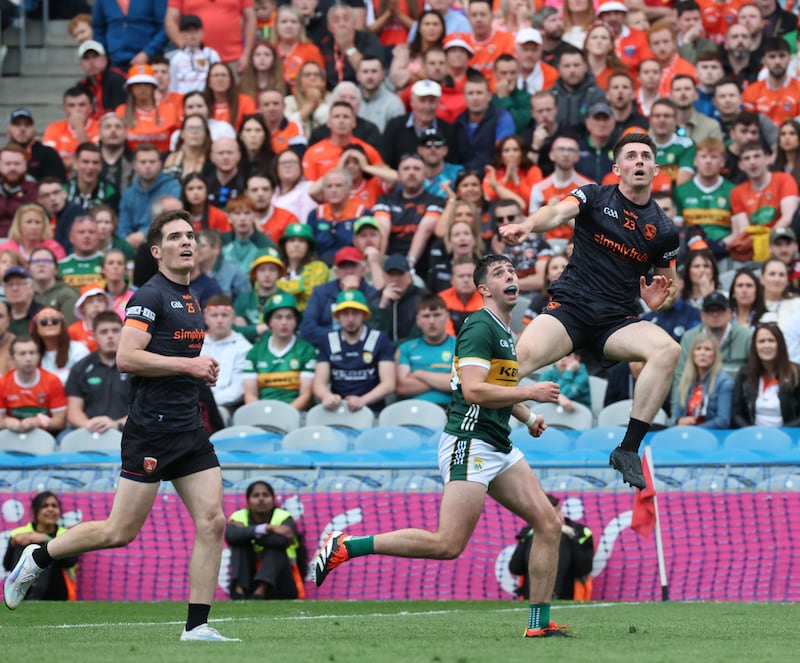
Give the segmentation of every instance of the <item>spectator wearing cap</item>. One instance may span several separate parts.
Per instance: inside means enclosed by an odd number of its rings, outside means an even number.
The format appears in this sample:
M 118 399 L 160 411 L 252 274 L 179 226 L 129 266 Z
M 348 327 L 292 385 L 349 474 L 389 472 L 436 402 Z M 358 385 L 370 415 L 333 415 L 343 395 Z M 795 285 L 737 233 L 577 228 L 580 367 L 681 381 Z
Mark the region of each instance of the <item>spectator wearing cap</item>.
M 33 282 L 30 273 L 24 267 L 15 265 L 7 269 L 3 274 L 4 296 L 8 304 L 10 321 L 8 331 L 16 336 L 28 334 L 30 323 L 37 312 L 43 308 L 41 304 L 35 301 L 34 296 Z
M 18 210 L 24 205 L 35 203 L 38 197 L 36 181 L 27 177 L 27 164 L 25 150 L 18 145 L 9 143 L 0 149 L 0 237 L 7 237 Z
M 78 146 L 84 143 L 97 143 L 99 139 L 99 128 L 97 123 L 92 117 L 93 108 L 91 96 L 82 87 L 74 86 L 64 91 L 62 108 L 66 119 L 50 123 L 45 130 L 42 140 L 43 144 L 55 150 L 61 159 L 68 173 L 71 171 L 73 163 Z
M 361 102 L 358 112 L 358 117 L 372 122 L 382 134 L 388 121 L 405 114 L 405 108 L 400 98 L 387 87 L 385 78 L 386 74 L 382 59 L 374 56 L 364 56 L 358 66 L 356 75 L 361 96 Z
M 616 53 L 626 67 L 630 75 L 634 76 L 638 73 L 639 65 L 643 60 L 654 57 L 649 46 L 647 32 L 627 26 L 626 21 L 628 9 L 624 3 L 619 1 L 610 1 L 601 3 L 596 12 L 598 19 L 609 25 L 614 39 Z
M 376 290 L 365 281 L 365 266 L 364 255 L 353 246 L 341 248 L 335 255 L 334 264 L 336 279 L 316 287 L 310 297 L 300 325 L 299 335 L 315 347 L 320 348 L 330 330 L 339 328 L 338 322 L 332 314 L 340 293 L 347 290 L 358 290 L 362 295 L 364 303 Z
M 180 125 L 177 109 L 170 103 L 157 103 L 156 96 L 158 82 L 150 65 L 138 64 L 129 69 L 126 83 L 127 101 L 116 108 L 116 114 L 125 121 L 128 148 L 134 151 L 139 144 L 154 144 L 162 153 L 170 150 L 170 136 Z
M 510 113 L 493 105 L 489 83 L 482 74 L 473 73 L 468 76 L 465 86 L 465 96 L 467 108 L 456 120 L 453 126 L 455 139 L 458 145 L 462 146 L 463 162 L 465 168 L 482 172 L 484 168 L 492 162 L 496 144 L 504 138 L 515 133 L 514 121 Z
M 395 392 L 396 378 L 394 359 L 394 349 L 388 337 L 382 332 L 368 327 L 365 322 L 370 316 L 370 311 L 363 293 L 358 290 L 343 290 L 337 297 L 332 313 L 339 324 L 339 328 L 326 334 L 319 346 L 319 353 L 313 381 L 313 394 L 327 410 L 336 410 L 343 404 L 351 413 L 368 407 L 377 413 L 385 406 L 385 398 Z
M 449 151 L 449 147 L 443 135 L 435 128 L 431 128 L 424 131 L 416 150 L 422 159 L 424 166 L 425 180 L 424 187 L 427 192 L 445 199 L 449 194 L 443 187 L 451 188 L 454 184 L 456 178 L 463 167 L 446 161 Z
M 393 254 L 388 256 L 383 266 L 386 282 L 384 287 L 369 298 L 368 303 L 373 315 L 371 326 L 387 334 L 395 347 L 406 341 L 421 335 L 421 331 L 416 325 L 416 315 L 418 302 L 427 292 L 414 284 L 410 266 L 406 257 L 400 254 Z
M 579 159 L 575 168 L 581 175 L 595 182 L 601 182 L 606 175 L 611 172 L 614 161 L 613 152 L 613 147 L 616 141 L 615 121 L 612 109 L 605 101 L 601 101 L 588 108 L 585 120 L 585 132 L 579 141 Z
M 328 89 L 332 89 L 342 81 L 356 82 L 356 70 L 363 57 L 369 56 L 382 58 L 383 53 L 381 43 L 377 37 L 369 32 L 357 29 L 356 17 L 354 7 L 334 3 L 327 12 L 327 31 L 318 44 L 325 63 L 325 68 Z
M 787 227 L 776 227 L 771 230 L 769 237 L 769 243 L 770 257 L 778 259 L 786 265 L 789 276 L 789 292 L 796 294 L 800 293 L 800 262 L 798 259 L 798 244 L 796 232 L 793 228 Z
M 316 348 L 295 334 L 301 317 L 297 302 L 291 294 L 280 292 L 271 297 L 264 308 L 264 318 L 269 330 L 252 348 L 246 356 L 243 370 L 244 402 L 248 403 L 269 399 L 285 402 L 300 411 L 307 410 L 312 402 L 312 384 L 317 355 Z
M 249 292 L 241 294 L 234 302 L 236 317 L 235 322 L 237 330 L 244 335 L 252 344 L 268 330 L 263 318 L 263 309 L 270 297 L 278 291 L 278 281 L 286 272 L 286 268 L 277 250 L 273 248 L 268 248 L 252 261 L 250 268 L 250 280 L 254 288 Z
M 676 370 L 671 393 L 677 394 L 684 367 L 689 357 L 689 351 L 697 334 L 702 332 L 714 337 L 719 346 L 719 352 L 725 372 L 733 378 L 744 364 L 749 354 L 753 330 L 734 320 L 728 299 L 723 293 L 716 291 L 704 297 L 700 315 L 700 324 L 686 331 L 680 339 L 681 353 Z
M 204 27 L 204 42 L 217 51 L 222 61 L 236 69 L 240 75 L 245 70 L 256 41 L 257 21 L 252 2 L 240 0 L 216 0 L 212 2 L 205 0 L 168 0 L 164 24 L 167 37 L 179 48 L 185 47 L 185 41 L 180 29 L 180 18 L 185 15 L 194 15 L 199 17 Z
M 92 119 L 99 120 L 106 112 L 114 112 L 118 106 L 125 103 L 126 99 L 125 85 L 126 79 L 124 73 L 116 68 L 109 66 L 108 58 L 103 44 L 93 39 L 83 42 L 78 48 L 78 57 L 80 66 L 86 76 L 77 85 L 86 91 L 93 101 Z
M 514 86 L 520 91 L 524 91 L 531 95 L 537 92 L 550 89 L 554 86 L 559 76 L 558 70 L 549 64 L 542 61 L 543 46 L 543 37 L 541 32 L 534 28 L 527 28 L 519 31 L 515 38 L 515 54 L 518 65 L 518 75 Z M 519 131 L 525 130 L 526 124 Z M 561 24 L 563 31 L 563 20 Z
M 365 272 L 364 277 L 367 283 L 376 289 L 381 290 L 386 283 L 383 265 L 386 256 L 382 251 L 383 242 L 381 236 L 381 224 L 372 216 L 366 215 L 359 218 L 354 225 L 353 246 L 364 256 Z
M 153 56 L 161 54 L 166 48 L 168 41 L 164 26 L 164 21 L 167 4 L 166 0 L 138 0 L 122 3 L 117 0 L 95 0 L 92 18 L 93 39 L 105 46 L 108 50 L 112 66 L 124 69 L 132 65 L 148 63 Z
M 461 112 L 466 109 L 466 103 L 463 97 L 464 86 L 469 68 L 469 62 L 473 53 L 472 47 L 468 44 L 463 33 L 454 33 L 446 38 L 443 46 L 444 54 L 444 67 L 440 66 L 441 58 L 437 55 L 431 57 L 426 53 L 422 60 L 425 68 L 426 78 L 440 84 L 442 88 L 442 93 L 436 115 L 440 119 L 452 123 Z M 437 53 L 434 48 L 428 53 Z
M 286 273 L 277 284 L 280 290 L 295 297 L 297 309 L 302 313 L 305 309 L 309 298 L 315 288 L 329 280 L 329 267 L 316 256 L 313 232 L 307 224 L 299 223 L 291 223 L 286 228 L 279 242 L 282 259 L 286 267 Z
M 501 54 L 495 62 L 495 91 L 492 97 L 492 105 L 508 112 L 513 117 L 516 134 L 524 131 L 530 121 L 530 93 L 523 88 L 518 87 L 519 71 L 519 63 L 513 55 Z
M 467 4 L 466 15 L 472 30 L 465 34 L 465 39 L 473 51 L 469 66 L 483 74 L 492 89 L 494 85 L 494 66 L 496 58 L 503 53 L 514 55 L 515 39 L 513 34 L 493 28 L 493 0 L 472 0 Z
M 32 113 L 26 108 L 17 108 L 10 113 L 6 133 L 11 144 L 16 144 L 25 150 L 27 161 L 27 174 L 37 182 L 46 177 L 53 177 L 63 184 L 66 180 L 66 170 L 57 152 L 51 147 L 45 145 L 36 138 L 36 129 Z
M 410 106 L 412 112 L 390 120 L 387 124 L 384 136 L 382 154 L 384 160 L 391 168 L 397 168 L 401 155 L 415 152 L 423 134 L 427 129 L 434 128 L 444 137 L 450 149 L 450 160 L 455 163 L 460 163 L 460 152 L 455 141 L 452 125 L 437 118 L 437 110 L 442 91 L 441 85 L 431 80 L 425 79 L 416 82 L 411 88 Z
M 546 5 L 534 13 L 531 22 L 534 29 L 538 30 L 542 38 L 542 45 L 541 59 L 545 64 L 550 65 L 557 74 L 557 66 L 562 50 L 567 44 L 564 38 L 566 25 L 564 16 L 558 8 Z
M 224 407 L 231 412 L 244 402 L 244 372 L 246 365 L 246 356 L 253 346 L 243 335 L 233 329 L 235 314 L 231 299 L 223 294 L 214 294 L 202 305 L 206 329 L 200 354 L 204 356 L 210 356 L 216 359 L 220 367 L 220 371 L 216 383 L 211 389 L 217 406 Z
M 169 64 L 170 76 L 170 91 L 185 94 L 194 91 L 204 91 L 210 66 L 222 60 L 216 50 L 203 43 L 204 33 L 202 20 L 199 16 L 192 14 L 187 14 L 180 17 L 179 24 L 179 29 L 183 45 L 172 57 Z
M 570 45 L 563 49 L 558 67 L 559 78 L 555 85 L 550 90 L 555 98 L 558 112 L 558 122 L 561 127 L 569 128 L 580 133 L 584 130 L 584 122 L 588 109 L 595 104 L 605 102 L 605 91 L 597 85 L 593 75 L 589 70 L 588 64 L 584 52 Z
M 66 329 L 71 340 L 84 344 L 90 352 L 96 351 L 98 347 L 94 336 L 93 327 L 94 318 L 102 311 L 113 311 L 113 299 L 100 284 L 87 284 L 80 289 L 80 294 L 72 310 L 76 321 Z

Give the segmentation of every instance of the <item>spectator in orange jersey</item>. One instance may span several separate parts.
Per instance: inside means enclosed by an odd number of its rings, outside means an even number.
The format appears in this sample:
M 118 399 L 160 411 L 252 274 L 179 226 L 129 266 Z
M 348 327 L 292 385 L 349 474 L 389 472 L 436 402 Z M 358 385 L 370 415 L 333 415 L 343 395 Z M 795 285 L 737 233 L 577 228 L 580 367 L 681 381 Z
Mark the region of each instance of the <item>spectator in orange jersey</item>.
M 256 102 L 260 91 L 270 88 L 278 89 L 284 94 L 287 87 L 284 77 L 284 66 L 275 46 L 267 42 L 258 42 L 254 48 L 247 66 L 240 79 L 240 92 Z
M 777 125 L 800 115 L 800 81 L 789 76 L 788 69 L 791 56 L 788 42 L 783 37 L 771 37 L 764 40 L 764 64 L 767 70 L 767 78 L 750 84 L 742 95 L 745 110 L 764 114 Z
M 466 13 L 473 31 L 465 36 L 465 40 L 472 50 L 473 54 L 469 62 L 470 67 L 482 73 L 489 83 L 490 89 L 494 90 L 494 64 L 498 56 L 503 53 L 514 55 L 515 49 L 515 38 L 513 34 L 494 29 L 492 23 L 492 0 L 469 0 Z
M 275 27 L 271 39 L 282 61 L 284 82 L 289 89 L 293 89 L 301 66 L 306 62 L 314 62 L 324 69 L 324 60 L 318 47 L 309 41 L 301 12 L 292 5 L 283 5 L 278 9 Z
M 183 94 L 170 89 L 171 78 L 169 61 L 162 55 L 158 55 L 150 58 L 150 65 L 157 82 L 157 86 L 155 95 L 157 104 L 171 104 L 174 108 L 176 115 L 180 118 L 183 107 Z
M 530 199 L 532 187 L 538 182 L 542 180 L 542 171 L 529 160 L 526 151 L 526 147 L 519 136 L 513 135 L 502 139 L 497 145 L 492 165 L 486 167 L 486 174 L 483 180 L 483 186 L 484 196 L 491 201 L 500 198 L 507 198 L 517 201 L 522 209 L 526 208 Z
M 624 70 L 624 66 L 614 50 L 613 38 L 609 27 L 601 22 L 589 27 L 583 49 L 589 68 L 593 75 L 598 86 L 604 90 L 608 89 L 610 76 L 616 71 Z
M 397 181 L 397 172 L 384 164 L 373 165 L 368 162 L 366 155 L 360 145 L 354 144 L 346 149 L 340 158 L 339 167 L 344 169 L 350 174 L 353 184 L 349 198 L 357 200 L 365 206 L 371 209 L 375 204 L 378 198 L 393 188 Z
M 273 151 L 276 155 L 288 150 L 295 152 L 300 159 L 305 151 L 307 143 L 307 138 L 304 133 L 303 127 L 296 121 L 287 119 L 285 115 L 286 108 L 285 99 L 280 90 L 270 88 L 259 93 L 258 98 L 258 110 L 268 129 Z
M 738 11 L 745 0 L 696 0 L 701 9 L 702 21 L 707 37 L 717 44 L 721 44 L 724 40 L 725 34 L 729 26 L 737 22 L 737 15 Z
M 68 172 L 71 170 L 78 145 L 87 142 L 97 143 L 99 139 L 99 128 L 97 122 L 91 117 L 92 111 L 92 102 L 88 92 L 77 86 L 66 90 L 63 96 L 63 109 L 66 119 L 49 124 L 44 133 L 42 140 L 43 144 L 54 149 L 58 153 Z
M 476 288 L 473 278 L 476 263 L 473 257 L 453 258 L 451 269 L 451 287 L 442 291 L 438 294 L 444 301 L 450 318 L 446 326 L 447 335 L 453 336 L 457 335 L 466 319 L 470 314 L 481 309 L 483 305 L 483 301 Z
M 316 181 L 332 168 L 336 167 L 345 148 L 354 143 L 362 146 L 371 165 L 384 163 L 380 155 L 374 147 L 357 138 L 353 134 L 356 124 L 356 114 L 351 105 L 345 102 L 339 101 L 332 104 L 328 122 L 328 127 L 331 133 L 329 138 L 323 139 L 306 150 L 303 159 L 303 168 L 306 178 L 312 181 Z
M 519 77 L 516 83 L 518 88 L 525 90 L 530 94 L 543 90 L 547 90 L 553 87 L 559 76 L 557 69 L 549 64 L 542 61 L 543 45 L 543 37 L 539 30 L 531 28 L 520 30 L 517 34 L 515 40 L 515 54 L 519 67 Z
M 686 74 L 692 77 L 696 85 L 697 81 L 694 65 L 679 56 L 677 50 L 677 38 L 675 29 L 669 24 L 665 22 L 655 22 L 648 31 L 648 42 L 651 50 L 661 66 L 661 77 L 659 87 L 659 97 L 669 97 L 671 80 L 678 74 Z
M 240 93 L 238 86 L 234 81 L 231 72 L 224 63 L 215 63 L 210 69 L 203 94 L 215 120 L 227 122 L 238 129 L 245 115 L 256 113 L 256 107 L 254 99 Z
M 190 213 L 192 226 L 196 232 L 207 229 L 214 229 L 223 233 L 231 230 L 230 222 L 225 212 L 216 206 L 209 204 L 208 195 L 208 186 L 203 177 L 198 171 L 187 175 L 182 181 L 182 196 L 183 208 Z
M 73 311 L 77 321 L 68 327 L 68 333 L 71 340 L 83 343 L 92 353 L 98 349 L 93 330 L 93 321 L 101 311 L 113 310 L 113 302 L 108 294 L 101 286 L 89 284 L 81 288 L 79 297 Z
M 124 102 L 126 97 L 125 88 L 125 75 L 117 69 L 109 66 L 109 61 L 104 47 L 99 41 L 89 40 L 80 45 L 78 49 L 78 55 L 80 67 L 87 76 L 77 84 L 89 94 L 93 102 L 93 119 L 98 120 L 107 112 L 113 112 L 116 107 Z
M 465 36 L 459 33 L 451 34 L 446 40 L 443 47 L 445 56 L 445 67 L 441 76 L 436 75 L 442 70 L 437 65 L 440 61 L 439 57 L 430 58 L 427 54 L 423 61 L 426 67 L 426 73 L 430 70 L 435 70 L 429 78 L 421 80 L 431 80 L 440 85 L 442 90 L 436 114 L 437 117 L 449 123 L 453 122 L 458 115 L 466 109 L 466 103 L 463 98 L 463 92 L 470 60 L 473 53 L 472 47 L 467 43 Z M 413 111 L 413 90 L 409 96 L 406 106 Z M 435 52 L 435 48 L 428 52 Z
M 643 60 L 653 57 L 648 41 L 647 32 L 628 27 L 625 22 L 628 9 L 622 2 L 617 1 L 603 2 L 597 9 L 597 17 L 611 28 L 617 54 L 632 76 L 636 75 Z
M 129 69 L 126 85 L 128 96 L 127 102 L 117 107 L 116 112 L 125 122 L 128 148 L 134 150 L 141 144 L 153 144 L 162 152 L 169 151 L 170 134 L 179 126 L 178 114 L 172 104 L 158 104 L 155 95 L 158 84 L 150 65 L 135 65 Z
M 245 194 L 255 205 L 257 228 L 277 245 L 287 226 L 293 223 L 298 223 L 299 219 L 291 211 L 275 206 L 273 202 L 273 197 L 275 189 L 271 173 L 269 176 L 258 174 L 247 178 L 245 190 Z

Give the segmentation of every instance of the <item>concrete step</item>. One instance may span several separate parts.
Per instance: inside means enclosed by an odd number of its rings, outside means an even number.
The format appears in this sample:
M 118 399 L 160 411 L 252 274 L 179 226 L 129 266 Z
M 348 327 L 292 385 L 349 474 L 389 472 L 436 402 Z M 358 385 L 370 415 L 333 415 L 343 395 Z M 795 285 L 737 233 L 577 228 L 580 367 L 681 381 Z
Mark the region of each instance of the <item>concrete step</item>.
M 45 42 L 48 46 L 56 46 L 71 47 L 77 55 L 77 45 L 73 38 L 68 34 L 67 29 L 68 21 L 62 20 L 50 20 L 48 26 L 48 33 Z

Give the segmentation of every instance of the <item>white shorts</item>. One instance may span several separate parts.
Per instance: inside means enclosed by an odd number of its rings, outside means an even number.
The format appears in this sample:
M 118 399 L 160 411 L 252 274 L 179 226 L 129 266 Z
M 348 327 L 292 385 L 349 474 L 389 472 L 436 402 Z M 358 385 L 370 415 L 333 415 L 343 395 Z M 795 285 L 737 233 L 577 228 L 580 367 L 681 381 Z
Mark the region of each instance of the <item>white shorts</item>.
M 462 480 L 480 483 L 488 488 L 490 482 L 524 458 L 522 452 L 515 447 L 508 453 L 503 453 L 490 444 L 475 438 L 468 439 L 462 438 L 443 432 L 438 445 L 438 457 L 440 473 L 445 484 L 455 480 Z

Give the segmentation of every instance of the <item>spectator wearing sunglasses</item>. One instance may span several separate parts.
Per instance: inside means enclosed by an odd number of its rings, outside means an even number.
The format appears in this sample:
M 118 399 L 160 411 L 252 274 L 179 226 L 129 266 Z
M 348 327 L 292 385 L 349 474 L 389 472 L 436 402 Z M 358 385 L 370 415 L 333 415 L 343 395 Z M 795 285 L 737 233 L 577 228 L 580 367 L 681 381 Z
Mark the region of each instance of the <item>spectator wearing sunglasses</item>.
M 212 143 L 210 158 L 214 168 L 205 178 L 208 189 L 208 199 L 209 203 L 220 209 L 225 210 L 228 202 L 244 192 L 246 183 L 243 175 L 240 171 L 241 155 L 240 149 L 236 140 L 232 138 L 222 137 Z
M 79 341 L 71 340 L 63 316 L 57 309 L 46 307 L 36 314 L 31 325 L 30 336 L 36 344 L 40 357 L 40 366 L 45 370 L 57 376 L 62 384 L 66 384 L 70 369 L 77 362 L 89 354 L 88 348 Z

